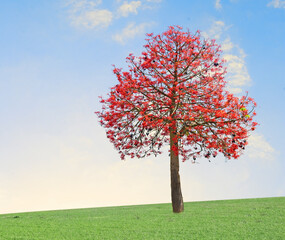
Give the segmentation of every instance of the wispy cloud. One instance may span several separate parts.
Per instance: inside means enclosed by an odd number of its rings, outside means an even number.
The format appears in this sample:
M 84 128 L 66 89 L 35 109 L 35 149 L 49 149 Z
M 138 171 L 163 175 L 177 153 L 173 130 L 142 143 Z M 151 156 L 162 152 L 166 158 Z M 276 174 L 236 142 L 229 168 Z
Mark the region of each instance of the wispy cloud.
M 230 85 L 230 90 L 235 93 L 239 93 L 243 90 L 240 88 L 246 85 L 250 85 L 251 79 L 246 66 L 245 59 L 246 56 L 244 52 L 241 48 L 236 47 L 238 51 L 237 55 L 233 54 L 225 54 L 223 59 L 227 60 L 227 67 L 229 82 L 231 86 Z
M 238 93 L 242 92 L 242 87 L 251 84 L 251 79 L 247 69 L 245 59 L 246 55 L 243 49 L 236 44 L 232 42 L 231 38 L 226 33 L 231 26 L 227 26 L 223 21 L 214 21 L 210 29 L 205 33 L 203 33 L 204 37 L 209 38 L 213 38 L 220 42 L 224 54 L 223 56 L 226 61 L 227 59 L 227 70 L 228 90 L 234 93 Z
M 272 161 L 275 160 L 275 156 L 276 152 L 274 148 L 267 142 L 263 135 L 261 135 L 254 133 L 249 138 L 249 143 L 248 148 L 249 146 L 248 154 L 250 158 L 268 161 Z
M 110 11 L 106 9 L 100 9 L 96 8 L 103 2 L 100 0 L 95 1 L 83 0 L 72 0 L 67 2 L 67 6 L 69 7 L 70 18 L 71 20 L 71 24 L 76 27 L 83 27 L 89 29 L 99 28 L 103 28 L 107 27 L 111 24 L 113 17 L 113 13 Z
M 226 26 L 224 22 L 222 21 L 214 21 L 211 26 L 211 27 L 207 32 L 203 32 L 203 36 L 207 38 L 213 38 L 217 40 L 220 40 L 222 36 L 223 38 L 224 33 L 232 26 Z
M 221 0 L 216 0 L 215 3 L 215 8 L 219 10 L 222 9 Z
M 230 37 L 227 37 L 223 42 L 221 47 L 224 52 L 228 52 L 232 50 L 234 46 L 234 45 L 231 40 Z
M 69 6 L 71 12 L 76 13 L 81 12 L 83 10 L 91 10 L 95 7 L 101 4 L 102 2 L 102 0 L 67 0 L 66 2 L 66 6 Z
M 92 29 L 96 27 L 107 27 L 111 24 L 113 16 L 111 11 L 105 10 L 95 10 L 93 11 L 88 11 L 78 16 L 73 19 L 73 24 L 76 26 L 82 26 L 86 28 Z
M 140 10 L 144 11 L 153 9 L 158 3 L 162 2 L 162 0 L 131 1 L 127 1 L 115 0 L 115 8 L 105 9 L 101 8 L 102 0 L 65 0 L 65 6 L 67 9 L 72 26 L 79 28 L 88 29 L 97 29 L 108 28 L 111 24 L 115 24 L 114 19 L 124 19 L 128 20 L 128 17 L 132 14 L 136 15 L 140 13 L 139 9 Z M 120 30 L 112 35 L 112 39 L 117 42 L 121 44 L 125 44 L 127 40 L 135 38 L 135 36 L 141 35 L 145 32 L 145 28 L 152 25 L 154 23 L 144 23 L 136 24 L 133 22 L 127 22 L 126 27 Z
M 273 0 L 267 4 L 268 7 L 281 8 L 285 8 L 285 1 L 277 0 Z
M 129 23 L 121 32 L 114 35 L 113 34 L 113 39 L 118 42 L 122 44 L 125 44 L 126 42 L 126 40 L 134 38 L 135 36 L 144 34 L 145 32 L 146 27 L 148 27 L 152 25 L 151 23 L 142 23 L 138 25 L 137 25 L 133 22 L 131 23 Z
M 126 17 L 131 13 L 136 14 L 138 13 L 137 10 L 141 5 L 141 1 L 135 1 L 127 2 L 125 1 L 118 9 L 118 15 L 121 16 Z
M 147 2 L 159 3 L 163 1 L 164 0 L 147 0 Z

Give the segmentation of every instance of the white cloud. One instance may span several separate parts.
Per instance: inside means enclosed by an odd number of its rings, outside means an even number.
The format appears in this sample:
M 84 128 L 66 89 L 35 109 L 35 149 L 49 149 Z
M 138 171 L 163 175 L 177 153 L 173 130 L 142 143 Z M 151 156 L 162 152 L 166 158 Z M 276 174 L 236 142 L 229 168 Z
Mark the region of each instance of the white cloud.
M 91 10 L 95 7 L 101 4 L 102 2 L 102 0 L 70 0 L 66 2 L 66 6 L 70 6 L 71 7 L 70 10 L 71 12 L 75 13 L 79 12 L 83 10 Z
M 127 1 L 115 0 L 117 5 L 117 9 L 113 10 L 99 8 L 103 0 L 65 0 L 65 6 L 67 9 L 71 23 L 75 27 L 79 28 L 92 29 L 106 28 L 110 26 L 116 17 L 117 18 L 127 17 L 131 14 L 138 14 L 138 9 L 146 10 L 153 9 L 154 3 L 158 3 L 162 0 L 148 0 L 143 2 L 141 1 Z M 124 44 L 127 39 L 133 38 L 138 35 L 144 32 L 145 27 L 152 24 L 144 23 L 137 25 L 133 23 L 129 23 L 126 27 L 116 34 L 113 34 L 112 38 L 116 41 Z
M 219 10 L 222 9 L 221 0 L 216 0 L 215 4 L 215 8 Z
M 125 1 L 119 8 L 118 11 L 118 15 L 120 16 L 127 17 L 130 13 L 137 14 L 137 10 L 141 5 L 141 1 L 133 1 L 129 2 L 129 3 Z
M 138 25 L 137 25 L 134 23 L 129 23 L 120 33 L 113 35 L 113 39 L 118 42 L 122 44 L 125 44 L 125 42 L 127 39 L 131 39 L 135 37 L 136 35 L 140 35 L 144 33 L 145 32 L 145 28 L 151 25 L 150 23 L 142 23 Z
M 97 9 L 97 6 L 103 2 L 100 0 L 95 1 L 85 0 L 72 0 L 67 3 L 67 7 L 68 5 L 70 7 L 69 12 L 70 14 L 71 24 L 76 27 L 83 27 L 89 29 L 107 27 L 111 24 L 113 17 L 113 13 L 110 11 L 106 9 Z
M 97 27 L 107 27 L 111 24 L 113 16 L 111 11 L 106 10 L 95 10 L 91 11 L 87 11 L 79 16 L 75 17 L 74 18 L 72 23 L 76 26 L 82 26 L 86 28 L 91 29 Z
M 230 37 L 227 37 L 223 42 L 221 46 L 221 47 L 224 52 L 231 51 L 233 49 L 234 45 L 231 41 Z
M 224 59 L 226 59 L 228 64 L 227 66 L 227 70 L 229 74 L 228 76 L 230 79 L 230 84 L 234 87 L 241 87 L 248 84 L 251 80 L 251 79 L 249 75 L 245 64 L 245 59 L 244 61 L 245 56 L 240 54 L 241 55 L 225 54 L 224 57 Z
M 271 7 L 271 6 L 275 8 L 285 8 L 285 1 L 277 0 L 273 0 L 267 4 L 267 6 Z
M 234 93 L 242 93 L 242 87 L 250 84 L 251 80 L 250 76 L 247 69 L 245 60 L 246 56 L 245 52 L 238 45 L 233 43 L 230 37 L 226 35 L 226 31 L 232 26 L 228 26 L 222 21 L 214 21 L 210 29 L 202 35 L 206 38 L 212 38 L 216 40 L 221 43 L 221 48 L 224 54 L 223 56 L 226 61 L 227 59 L 227 74 L 226 78 L 228 82 L 228 90 Z
M 214 39 L 218 40 L 222 37 L 220 36 L 230 27 L 227 27 L 223 21 L 214 21 L 211 27 L 207 32 L 203 32 L 202 35 L 206 38 L 214 38 Z
M 163 0 L 147 0 L 142 2 L 143 4 L 141 8 L 144 10 L 148 10 L 146 11 L 156 9 L 162 1 Z
M 248 153 L 250 158 L 269 161 L 273 161 L 275 157 L 275 155 L 274 157 L 275 152 L 274 148 L 265 140 L 264 136 L 254 133 L 249 137 L 248 143 L 249 142 L 248 146 L 249 148 Z

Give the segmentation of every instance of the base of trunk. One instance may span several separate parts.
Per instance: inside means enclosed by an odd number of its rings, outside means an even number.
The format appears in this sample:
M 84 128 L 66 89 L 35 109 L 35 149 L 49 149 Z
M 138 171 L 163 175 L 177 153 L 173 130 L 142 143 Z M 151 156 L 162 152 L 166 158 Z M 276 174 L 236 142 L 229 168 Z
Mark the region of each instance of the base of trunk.
M 179 213 L 184 211 L 184 207 L 183 198 L 181 190 L 180 178 L 179 173 L 178 171 L 173 171 L 174 174 L 171 174 L 171 190 L 172 204 L 172 208 L 174 213 Z
M 177 204 L 173 204 L 172 202 L 172 208 L 174 213 L 180 213 L 184 211 L 184 207 L 183 200 L 179 203 Z

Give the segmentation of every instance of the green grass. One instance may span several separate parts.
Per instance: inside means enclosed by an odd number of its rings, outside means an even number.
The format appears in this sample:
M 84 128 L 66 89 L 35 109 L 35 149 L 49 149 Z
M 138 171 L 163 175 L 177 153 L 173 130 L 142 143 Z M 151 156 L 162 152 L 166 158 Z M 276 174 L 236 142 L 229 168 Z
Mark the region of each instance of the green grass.
M 118 239 L 122 240 L 127 239 L 160 239 L 174 240 L 185 239 L 257 239 L 285 239 L 285 197 L 280 197 L 276 198 L 269 198 L 215 201 L 203 202 L 193 202 L 185 203 L 185 211 L 180 214 L 171 213 L 171 204 L 162 204 L 96 208 L 37 212 L 0 215 L 0 240 L 33 240 L 44 239 L 53 240 L 62 239 L 71 240 L 76 239 L 80 240 L 95 239 Z

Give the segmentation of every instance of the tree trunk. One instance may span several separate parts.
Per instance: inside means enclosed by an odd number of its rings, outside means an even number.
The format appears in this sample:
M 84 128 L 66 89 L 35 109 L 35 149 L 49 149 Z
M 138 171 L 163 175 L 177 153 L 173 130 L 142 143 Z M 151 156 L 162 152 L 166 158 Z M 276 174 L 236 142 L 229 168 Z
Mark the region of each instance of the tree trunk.
M 183 211 L 184 211 L 184 206 L 182 194 L 181 189 L 180 179 L 179 170 L 179 155 L 173 151 L 173 146 L 178 147 L 178 141 L 176 137 L 175 139 L 176 133 L 176 131 L 170 131 L 170 161 L 171 181 L 171 192 L 172 204 L 173 212 L 175 213 L 179 213 Z

